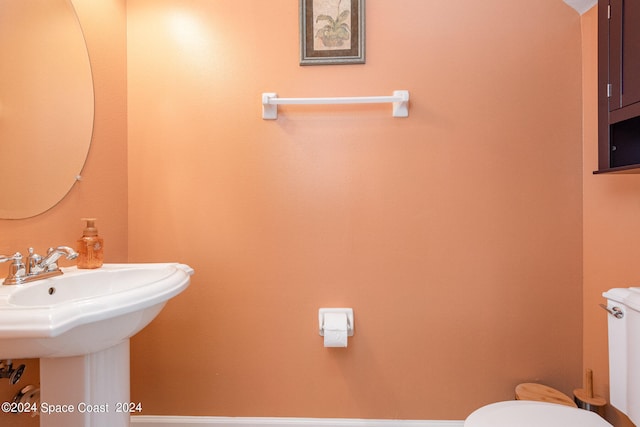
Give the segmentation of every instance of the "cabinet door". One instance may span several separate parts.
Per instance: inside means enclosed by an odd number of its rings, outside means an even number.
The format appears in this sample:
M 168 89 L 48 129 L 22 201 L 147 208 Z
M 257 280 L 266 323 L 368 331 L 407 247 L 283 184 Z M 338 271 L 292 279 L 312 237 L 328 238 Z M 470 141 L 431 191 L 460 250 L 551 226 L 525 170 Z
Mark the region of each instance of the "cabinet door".
M 611 95 L 609 101 L 609 110 L 611 111 L 629 106 L 640 101 L 640 0 L 610 0 L 609 39 L 609 47 L 610 61 L 609 75 L 611 87 Z

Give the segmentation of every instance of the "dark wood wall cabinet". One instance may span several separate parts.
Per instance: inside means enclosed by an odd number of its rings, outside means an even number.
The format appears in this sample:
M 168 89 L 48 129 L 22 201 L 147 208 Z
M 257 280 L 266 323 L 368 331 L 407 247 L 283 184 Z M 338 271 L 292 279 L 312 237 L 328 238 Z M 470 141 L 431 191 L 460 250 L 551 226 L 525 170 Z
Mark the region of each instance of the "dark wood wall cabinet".
M 598 170 L 593 173 L 640 173 L 640 0 L 599 0 L 598 7 Z

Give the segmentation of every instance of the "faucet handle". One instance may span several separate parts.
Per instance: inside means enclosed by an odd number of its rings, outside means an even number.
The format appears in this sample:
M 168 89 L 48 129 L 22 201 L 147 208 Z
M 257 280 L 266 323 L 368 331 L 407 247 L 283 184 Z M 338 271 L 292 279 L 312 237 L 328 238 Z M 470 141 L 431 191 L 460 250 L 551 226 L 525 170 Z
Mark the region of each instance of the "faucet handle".
M 20 252 L 16 252 L 13 256 L 10 256 L 0 255 L 0 263 L 11 261 L 22 261 L 22 255 Z
M 9 273 L 3 284 L 12 284 L 21 283 L 24 279 L 26 272 L 25 264 L 23 262 L 23 257 L 20 252 L 16 252 L 14 255 L 9 257 L 5 256 L 0 256 L 0 262 L 13 261 L 9 268 Z

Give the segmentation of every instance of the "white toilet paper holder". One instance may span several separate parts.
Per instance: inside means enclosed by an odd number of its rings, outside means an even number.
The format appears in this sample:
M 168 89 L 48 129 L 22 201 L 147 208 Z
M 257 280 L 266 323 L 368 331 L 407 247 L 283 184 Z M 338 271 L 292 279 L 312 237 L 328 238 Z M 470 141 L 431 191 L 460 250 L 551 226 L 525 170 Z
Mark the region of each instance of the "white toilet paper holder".
M 346 314 L 347 318 L 347 336 L 354 336 L 354 316 L 352 308 L 320 308 L 318 313 L 319 325 L 319 335 L 324 337 L 324 318 L 325 314 L 330 313 L 342 313 Z

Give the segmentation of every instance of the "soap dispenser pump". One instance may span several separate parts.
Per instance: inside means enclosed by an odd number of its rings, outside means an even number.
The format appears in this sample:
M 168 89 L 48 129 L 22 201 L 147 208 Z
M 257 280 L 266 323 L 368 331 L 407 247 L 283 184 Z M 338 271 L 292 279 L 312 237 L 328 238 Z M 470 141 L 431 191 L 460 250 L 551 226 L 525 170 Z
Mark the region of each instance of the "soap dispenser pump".
M 78 241 L 78 256 L 77 267 L 81 269 L 92 269 L 101 267 L 103 264 L 103 239 L 98 234 L 97 228 L 95 226 L 96 218 L 83 218 L 81 220 L 86 222 L 86 226 L 83 232 L 83 236 Z

